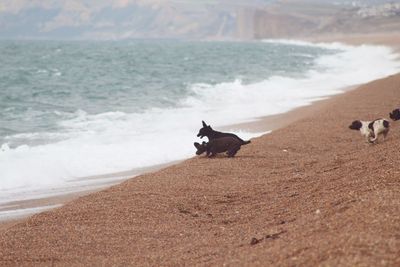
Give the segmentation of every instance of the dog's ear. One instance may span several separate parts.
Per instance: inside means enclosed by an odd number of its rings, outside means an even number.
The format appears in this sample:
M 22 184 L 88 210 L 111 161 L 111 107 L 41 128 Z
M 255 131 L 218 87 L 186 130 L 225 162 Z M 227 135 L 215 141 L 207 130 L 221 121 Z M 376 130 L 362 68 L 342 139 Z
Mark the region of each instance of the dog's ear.
M 203 127 L 207 127 L 206 123 L 203 121 L 202 122 Z

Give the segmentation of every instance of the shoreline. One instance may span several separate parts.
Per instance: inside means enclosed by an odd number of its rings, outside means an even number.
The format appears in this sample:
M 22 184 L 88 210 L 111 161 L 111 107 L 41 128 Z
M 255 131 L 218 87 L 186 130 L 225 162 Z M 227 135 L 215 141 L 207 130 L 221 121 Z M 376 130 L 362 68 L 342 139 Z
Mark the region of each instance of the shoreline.
M 264 116 L 259 118 L 256 120 L 248 122 L 234 124 L 226 127 L 221 127 L 222 130 L 235 129 L 252 131 L 257 132 L 267 132 L 266 135 L 273 131 L 282 128 L 291 124 L 310 115 L 324 107 L 329 101 L 331 99 L 356 89 L 363 85 L 355 85 L 340 89 L 341 93 L 329 96 L 319 100 L 312 101 L 309 105 L 297 107 L 286 112 L 277 114 Z
M 76 191 L 58 194 L 54 196 L 51 194 L 54 190 L 47 190 L 50 195 L 49 197 L 39 195 L 35 198 L 24 200 L 11 201 L 0 205 L 0 213 L 5 212 L 20 211 L 48 206 L 61 205 L 85 195 L 103 190 L 111 186 L 119 184 L 124 181 L 129 179 L 133 179 L 139 175 L 155 172 L 184 161 L 190 158 L 163 164 L 116 173 L 93 176 L 79 179 L 81 181 L 105 178 L 110 180 L 102 183 L 100 182 L 91 186 L 87 186 L 87 189 Z M 218 127 L 218 130 L 227 131 L 238 131 L 242 130 L 254 133 L 262 132 L 266 134 L 278 129 L 285 127 L 318 111 L 324 106 L 327 101 L 351 90 L 358 89 L 359 85 L 343 89 L 341 93 L 325 97 L 321 100 L 312 101 L 310 105 L 297 107 L 286 112 L 274 115 L 268 115 L 249 122 L 233 124 L 228 126 Z M 323 37 L 312 40 L 316 42 L 323 41 L 342 41 L 346 43 L 358 45 L 365 42 L 365 40 L 372 37 L 369 34 L 367 37 L 361 38 L 360 36 L 354 37 L 345 36 L 338 40 L 334 39 L 330 40 Z M 0 225 L 5 224 L 9 221 L 19 220 L 30 216 L 35 213 L 27 212 L 26 215 L 19 215 L 19 217 L 12 218 L 12 217 L 0 219 Z M 391 46 L 396 51 L 400 51 L 399 47 Z M 60 188 L 67 190 L 70 187 Z M 386 42 L 388 37 L 382 39 Z M 377 44 L 382 44 L 382 42 L 374 42 Z M 393 45 L 394 42 L 389 44 Z
M 92 184 L 88 184 L 78 189 L 78 185 L 61 187 L 56 189 L 52 188 L 40 191 L 40 193 L 35 193 L 29 192 L 33 196 L 30 198 L 14 200 L 0 204 L 0 229 L 12 225 L 10 222 L 16 222 L 37 213 L 51 209 L 55 207 L 59 207 L 68 202 L 91 193 L 97 192 L 118 184 L 129 179 L 133 179 L 137 176 L 147 173 L 155 172 L 172 165 L 177 164 L 182 161 L 174 161 L 169 163 L 134 169 L 132 170 L 114 173 L 92 176 L 77 179 L 76 182 L 84 182 L 100 180 L 105 180 L 102 182 L 99 181 Z
M 72 191 L 65 193 L 54 193 L 54 189 L 44 190 L 49 196 L 37 195 L 37 197 L 24 200 L 17 200 L 8 202 L 0 205 L 0 230 L 12 226 L 13 224 L 37 213 L 52 209 L 54 207 L 59 207 L 78 198 L 92 193 L 99 192 L 113 186 L 141 175 L 150 174 L 180 163 L 198 157 L 193 153 L 194 156 L 192 157 L 163 164 L 140 168 L 115 173 L 105 174 L 76 179 L 79 181 L 87 181 L 105 178 L 109 180 L 103 183 L 98 183 L 91 186 L 89 184 L 85 190 L 70 190 L 72 187 L 62 187 L 61 190 Z M 275 130 L 279 129 L 308 116 L 313 113 L 319 110 L 332 98 L 358 88 L 358 86 L 350 86 L 343 89 L 341 93 L 329 96 L 319 100 L 313 101 L 308 105 L 294 108 L 284 113 L 264 116 L 255 120 L 243 123 L 239 123 L 226 126 L 218 127 L 218 129 L 223 131 L 228 130 L 240 130 L 253 133 L 263 132 L 263 136 L 268 134 Z M 15 212 L 16 216 L 1 217 L 2 213 L 11 213 Z M 34 209 L 41 210 L 35 213 Z M 26 209 L 26 213 L 22 212 Z
M 339 34 L 326 36 L 322 35 L 310 39 L 305 37 L 305 40 L 313 42 L 340 42 L 352 45 L 361 45 L 365 44 L 376 45 L 382 45 L 387 46 L 393 48 L 395 52 L 400 53 L 400 45 L 399 43 L 400 37 L 395 36 L 400 34 L 400 32 L 392 32 L 388 33 L 384 33 L 362 34 Z

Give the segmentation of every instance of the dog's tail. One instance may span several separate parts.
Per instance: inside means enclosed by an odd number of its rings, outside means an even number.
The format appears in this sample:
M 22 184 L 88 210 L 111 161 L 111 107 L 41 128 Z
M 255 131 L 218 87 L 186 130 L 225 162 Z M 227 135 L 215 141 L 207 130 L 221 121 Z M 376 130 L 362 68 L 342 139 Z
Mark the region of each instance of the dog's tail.
M 242 145 L 246 145 L 251 143 L 251 141 L 249 140 L 247 141 L 243 141 Z

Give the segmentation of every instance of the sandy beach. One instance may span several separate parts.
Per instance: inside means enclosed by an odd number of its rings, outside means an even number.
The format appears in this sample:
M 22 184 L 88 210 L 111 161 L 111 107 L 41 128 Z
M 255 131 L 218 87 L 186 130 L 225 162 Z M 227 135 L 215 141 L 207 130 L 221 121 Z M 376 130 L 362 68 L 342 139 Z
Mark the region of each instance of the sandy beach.
M 243 146 L 234 159 L 219 156 L 214 159 L 195 157 L 153 173 L 144 174 L 107 189 L 77 198 L 61 207 L 21 220 L 9 222 L 0 227 L 0 265 L 70 265 L 203 266 L 316 266 L 400 266 L 400 169 L 398 165 L 400 157 L 400 124 L 393 121 L 387 141 L 373 145 L 367 144 L 358 132 L 349 130 L 348 125 L 355 119 L 370 120 L 388 116 L 389 111 L 400 106 L 400 74 L 372 82 L 326 100 L 280 115 L 266 118 L 251 125 L 239 125 L 238 128 L 273 129 L 272 133 L 253 139 L 251 144 Z M 388 37 L 394 45 L 399 39 Z

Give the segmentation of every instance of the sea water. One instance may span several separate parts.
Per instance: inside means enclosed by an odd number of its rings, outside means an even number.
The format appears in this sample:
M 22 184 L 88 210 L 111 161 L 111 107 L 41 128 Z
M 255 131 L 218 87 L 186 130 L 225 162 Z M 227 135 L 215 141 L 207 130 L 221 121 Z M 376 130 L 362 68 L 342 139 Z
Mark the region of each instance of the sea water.
M 340 92 L 346 87 L 379 78 L 398 72 L 400 66 L 390 48 L 379 46 L 348 46 L 340 44 L 316 44 L 279 40 L 269 40 L 257 42 L 205 42 L 158 40 L 136 40 L 119 42 L 6 41 L 0 41 L 0 196 L 0 203 L 21 197 L 22 192 L 65 187 L 71 182 L 84 177 L 124 171 L 171 162 L 193 156 L 195 151 L 193 142 L 199 141 L 196 135 L 203 119 L 215 128 L 256 119 L 262 116 L 282 113 Z M 261 133 L 239 132 L 242 138 L 247 139 Z

